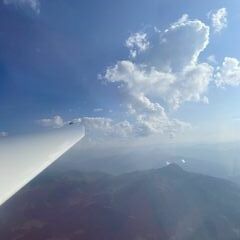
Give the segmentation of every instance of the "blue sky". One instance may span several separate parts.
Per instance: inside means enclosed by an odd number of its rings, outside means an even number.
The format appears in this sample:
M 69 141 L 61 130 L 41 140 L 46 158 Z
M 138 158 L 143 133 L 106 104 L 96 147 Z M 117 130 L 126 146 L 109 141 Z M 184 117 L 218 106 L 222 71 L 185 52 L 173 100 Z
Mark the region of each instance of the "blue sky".
M 184 141 L 199 137 L 199 141 L 209 137 L 216 141 L 220 137 L 227 140 L 235 139 L 239 136 L 240 102 L 238 68 L 230 69 L 235 72 L 234 78 L 229 84 L 227 70 L 221 67 L 225 57 L 240 59 L 239 43 L 240 3 L 236 0 L 226 1 L 215 0 L 211 1 L 143 0 L 102 1 L 54 0 L 2 0 L 0 4 L 0 129 L 12 135 L 22 132 L 34 131 L 43 127 L 62 127 L 65 121 L 75 119 L 100 132 L 104 130 L 104 134 L 115 135 L 116 130 L 126 137 L 130 135 L 143 137 L 155 134 L 162 137 L 184 135 Z M 204 41 L 194 46 L 192 41 L 198 37 L 194 23 L 202 23 L 203 30 L 209 28 L 209 42 L 201 51 L 195 62 L 188 61 L 183 68 L 174 70 L 174 66 L 165 64 L 166 59 L 172 62 L 178 59 L 177 65 L 185 58 L 181 54 L 193 47 L 195 53 Z M 162 35 L 157 35 L 154 27 L 163 32 L 168 29 L 181 18 L 185 14 L 189 15 L 182 23 L 178 22 L 179 33 L 187 36 L 181 35 L 185 42 L 177 42 L 179 36 L 172 30 L 173 40 L 166 33 L 167 48 L 171 49 L 171 45 L 176 38 L 175 52 L 166 51 L 155 46 L 154 39 Z M 195 89 L 184 82 L 187 77 L 183 71 L 192 64 L 195 71 L 209 71 L 214 68 L 205 81 L 204 89 Z M 132 65 L 136 74 L 143 74 L 145 84 L 131 83 L 132 76 L 119 77 L 120 72 L 111 73 L 111 77 L 106 75 L 107 70 L 113 70 L 123 60 Z M 177 80 L 166 91 L 160 86 L 162 79 L 155 85 L 150 83 L 151 79 L 150 69 L 154 66 L 159 74 L 168 74 L 171 67 L 171 77 Z M 217 32 L 212 19 L 222 7 L 226 10 L 225 25 L 220 18 L 223 28 Z M 142 50 L 136 44 L 138 33 L 143 44 L 143 37 L 146 33 L 146 45 L 149 40 L 149 49 Z M 136 58 L 130 57 L 131 46 L 126 47 L 126 40 L 132 37 L 134 50 L 139 51 Z M 179 106 L 174 107 L 172 102 L 176 95 L 176 91 L 181 93 Z M 209 62 L 209 56 L 214 56 L 214 61 Z M 216 86 L 216 81 L 222 81 L 220 86 Z M 202 63 L 210 64 L 202 69 Z M 220 77 L 216 80 L 216 73 L 221 73 Z M 158 85 L 160 90 L 154 91 Z M 202 83 L 200 78 L 197 86 Z M 164 53 L 169 58 L 163 58 Z M 187 26 L 192 27 L 188 32 Z M 140 64 L 145 64 L 144 69 Z

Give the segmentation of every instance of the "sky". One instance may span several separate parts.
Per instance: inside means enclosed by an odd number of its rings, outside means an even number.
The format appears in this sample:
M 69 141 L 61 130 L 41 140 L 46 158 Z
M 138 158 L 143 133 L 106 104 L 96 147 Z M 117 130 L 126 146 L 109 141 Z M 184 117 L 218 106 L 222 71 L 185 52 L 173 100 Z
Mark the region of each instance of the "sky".
M 5 137 L 28 132 L 40 131 L 46 128 L 62 128 L 70 121 L 85 125 L 87 135 L 94 139 L 128 139 L 154 141 L 198 142 L 239 140 L 240 124 L 240 51 L 238 47 L 240 40 L 240 4 L 238 0 L 187 1 L 169 0 L 124 0 L 120 1 L 102 0 L 71 0 L 0 0 L 0 136 Z

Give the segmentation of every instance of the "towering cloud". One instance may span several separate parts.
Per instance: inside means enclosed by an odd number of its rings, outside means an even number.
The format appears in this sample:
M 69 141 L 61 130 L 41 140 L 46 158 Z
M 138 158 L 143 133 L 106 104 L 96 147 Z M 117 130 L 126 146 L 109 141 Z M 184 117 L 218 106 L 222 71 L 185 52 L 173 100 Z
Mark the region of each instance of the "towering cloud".
M 119 83 L 126 93 L 128 97 L 126 106 L 129 112 L 144 134 L 174 132 L 178 129 L 187 126 L 183 122 L 169 118 L 163 105 L 167 105 L 170 108 L 177 109 L 185 102 L 189 101 L 202 102 L 208 102 L 206 95 L 209 83 L 213 75 L 213 67 L 206 63 L 199 63 L 199 56 L 209 43 L 209 27 L 199 20 L 190 20 L 188 15 L 183 15 L 178 21 L 172 24 L 168 28 L 163 31 L 155 31 L 150 34 L 139 32 L 130 36 L 126 44 L 129 49 L 132 59 L 120 60 L 113 66 L 107 68 L 104 78 L 109 82 Z
M 190 124 L 171 117 L 169 112 L 178 109 L 186 102 L 196 102 L 208 103 L 207 92 L 211 82 L 218 86 L 223 86 L 227 85 L 236 86 L 240 85 L 240 64 L 238 60 L 234 58 L 226 58 L 220 67 L 214 67 L 217 63 L 216 57 L 212 55 L 208 57 L 206 62 L 200 60 L 201 53 L 206 50 L 209 43 L 210 33 L 210 27 L 198 19 L 191 19 L 185 14 L 180 19 L 173 23 L 167 28 L 162 30 L 155 28 L 147 32 L 142 31 L 131 34 L 124 44 L 129 49 L 129 56 L 124 59 L 120 59 L 114 64 L 107 67 L 105 71 L 101 76 L 108 84 L 115 83 L 124 93 L 125 98 L 123 102 L 125 105 L 125 109 L 122 113 L 123 119 L 116 121 L 110 118 L 88 117 L 82 117 L 72 121 L 79 122 L 85 125 L 87 132 L 92 135 L 126 137 L 133 136 L 147 136 L 152 134 L 156 134 L 166 136 L 173 136 L 177 133 L 189 128 Z M 226 26 L 227 20 L 226 21 L 227 13 L 226 9 L 220 9 L 212 14 L 213 25 L 216 31 L 220 31 Z M 65 124 L 60 115 L 52 119 L 44 119 L 39 121 L 43 126 L 61 127 Z

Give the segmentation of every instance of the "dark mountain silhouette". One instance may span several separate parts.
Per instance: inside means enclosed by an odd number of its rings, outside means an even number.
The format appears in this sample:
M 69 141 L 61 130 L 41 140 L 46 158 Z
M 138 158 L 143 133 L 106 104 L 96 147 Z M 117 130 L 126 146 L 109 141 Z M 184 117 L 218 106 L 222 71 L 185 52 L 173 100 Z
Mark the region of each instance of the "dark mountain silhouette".
M 29 184 L 10 200 L 0 208 L 0 239 L 11 240 L 144 240 L 240 240 L 240 188 L 233 183 L 224 180 L 203 175 L 186 172 L 176 165 L 173 164 L 160 169 L 135 172 L 117 176 L 98 173 L 82 173 L 75 171 L 70 171 L 63 173 L 50 174 L 46 172 Z

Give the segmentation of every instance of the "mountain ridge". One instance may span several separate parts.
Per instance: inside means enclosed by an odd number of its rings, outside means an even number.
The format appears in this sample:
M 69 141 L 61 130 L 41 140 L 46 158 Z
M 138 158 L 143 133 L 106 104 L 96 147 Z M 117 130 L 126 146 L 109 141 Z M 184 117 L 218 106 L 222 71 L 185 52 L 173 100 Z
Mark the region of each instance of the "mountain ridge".
M 75 171 L 54 174 L 46 172 L 30 184 L 0 209 L 0 239 L 37 240 L 63 239 L 72 240 L 98 240 L 105 239 L 120 240 L 124 239 L 129 240 L 204 240 L 212 239 L 221 240 L 240 240 L 240 188 L 235 184 L 225 180 L 185 171 L 176 164 L 172 164 L 160 169 L 141 171 L 115 176 L 99 173 L 82 173 Z

